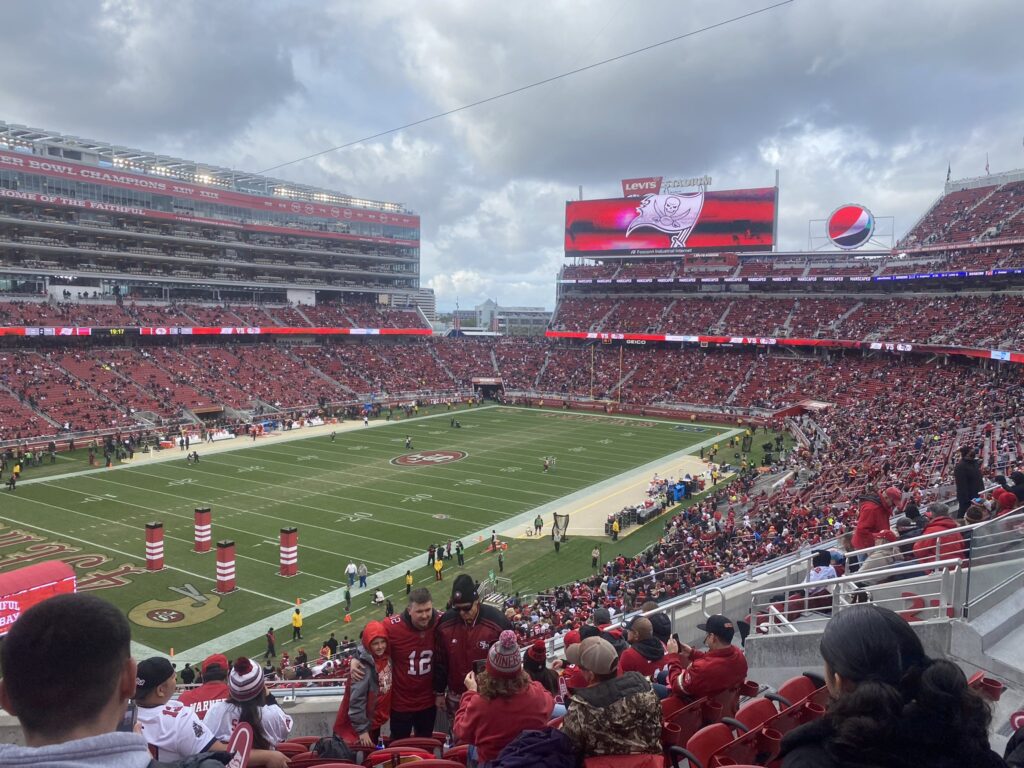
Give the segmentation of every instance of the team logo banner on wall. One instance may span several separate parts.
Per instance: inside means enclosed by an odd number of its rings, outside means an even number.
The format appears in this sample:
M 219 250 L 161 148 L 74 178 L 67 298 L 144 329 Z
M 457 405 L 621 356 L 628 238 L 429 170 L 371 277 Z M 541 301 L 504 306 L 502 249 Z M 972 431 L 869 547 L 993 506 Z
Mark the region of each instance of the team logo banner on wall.
M 653 191 L 640 197 L 568 202 L 566 208 L 565 251 L 567 255 L 601 254 L 638 255 L 679 252 L 735 250 L 754 251 L 771 249 L 773 245 L 776 198 L 776 188 L 718 191 L 705 191 L 704 186 L 684 191 Z

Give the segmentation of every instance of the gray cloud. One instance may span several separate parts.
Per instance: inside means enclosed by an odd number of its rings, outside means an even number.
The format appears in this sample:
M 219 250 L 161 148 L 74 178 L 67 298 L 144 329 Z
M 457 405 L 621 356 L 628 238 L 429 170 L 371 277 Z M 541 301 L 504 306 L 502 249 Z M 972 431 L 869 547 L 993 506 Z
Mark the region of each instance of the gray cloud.
M 423 273 L 443 306 L 470 305 L 490 296 L 505 304 L 554 304 L 554 274 L 561 261 L 563 202 L 582 184 L 588 197 L 616 196 L 623 176 L 712 173 L 716 188 L 770 185 L 781 169 L 780 245 L 792 249 L 806 247 L 808 219 L 824 217 L 837 204 L 854 200 L 895 218 L 899 237 L 940 193 L 948 162 L 955 177 L 983 174 L 986 151 L 994 170 L 1022 166 L 1024 63 L 1017 50 L 1024 9 L 1018 0 L 967 3 L 944 0 L 834 2 L 800 0 L 779 10 L 391 136 L 281 170 L 274 174 L 365 196 L 404 202 L 423 216 Z M 365 136 L 757 8 L 755 0 L 723 0 L 715 4 L 661 0 L 636 6 L 616 2 L 516 4 L 455 0 L 431 3 L 226 2 L 165 4 L 79 1 L 8 5 L 9 22 L 0 33 L 1 96 L 6 118 L 253 171 Z

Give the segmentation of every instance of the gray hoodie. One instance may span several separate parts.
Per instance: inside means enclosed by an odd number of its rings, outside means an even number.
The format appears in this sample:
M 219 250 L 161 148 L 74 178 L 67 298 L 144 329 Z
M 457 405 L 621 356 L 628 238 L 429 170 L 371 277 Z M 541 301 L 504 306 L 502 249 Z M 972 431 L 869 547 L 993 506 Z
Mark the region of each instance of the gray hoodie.
M 135 733 L 113 732 L 43 747 L 26 747 L 0 743 L 0 766 L 7 768 L 105 768 L 146 768 L 152 760 L 144 737 Z

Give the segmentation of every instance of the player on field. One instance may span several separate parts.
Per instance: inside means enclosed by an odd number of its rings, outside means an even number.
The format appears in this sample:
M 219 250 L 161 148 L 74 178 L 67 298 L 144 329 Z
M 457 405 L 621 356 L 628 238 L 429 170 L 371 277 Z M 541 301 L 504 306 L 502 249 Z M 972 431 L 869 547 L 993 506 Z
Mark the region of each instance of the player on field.
M 437 705 L 433 682 L 433 661 L 435 653 L 435 631 L 441 614 L 433 608 L 431 593 L 425 588 L 416 588 L 410 592 L 408 606 L 400 615 L 389 617 L 383 622 L 387 636 L 393 667 L 390 731 L 393 739 L 405 738 L 414 733 L 417 737 L 429 737 L 433 734 Z M 358 660 L 352 660 L 352 675 L 354 680 L 361 680 L 365 672 Z
M 408 451 L 413 449 L 412 439 L 411 441 L 411 436 L 407 435 L 405 439 L 405 447 Z

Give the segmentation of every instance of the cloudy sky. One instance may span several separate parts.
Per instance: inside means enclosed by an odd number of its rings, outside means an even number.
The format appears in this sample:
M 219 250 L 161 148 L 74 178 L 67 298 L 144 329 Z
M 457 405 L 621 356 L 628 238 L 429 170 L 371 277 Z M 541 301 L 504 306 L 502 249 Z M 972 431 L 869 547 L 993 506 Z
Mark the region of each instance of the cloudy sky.
M 822 218 L 842 202 L 861 202 L 879 216 L 894 216 L 897 237 L 907 230 L 941 192 L 949 162 L 954 178 L 984 175 L 987 152 L 993 172 L 1024 167 L 1024 60 L 1018 42 L 1024 19 L 1022 0 L 796 0 L 779 8 L 436 121 L 278 170 L 274 175 L 368 197 L 402 202 L 422 216 L 423 283 L 435 289 L 442 310 L 494 298 L 504 305 L 554 305 L 554 278 L 562 261 L 563 204 L 582 188 L 587 198 L 618 196 L 622 177 L 712 175 L 714 189 L 772 185 L 776 168 L 781 174 L 779 243 L 783 249 L 806 249 L 809 219 Z M 349 142 L 771 5 L 776 0 L 701 0 L 496 2 L 492 0 L 391 0 L 384 2 L 308 0 L 37 0 L 4 3 L 0 40 L 0 119 L 256 172 L 325 148 Z

